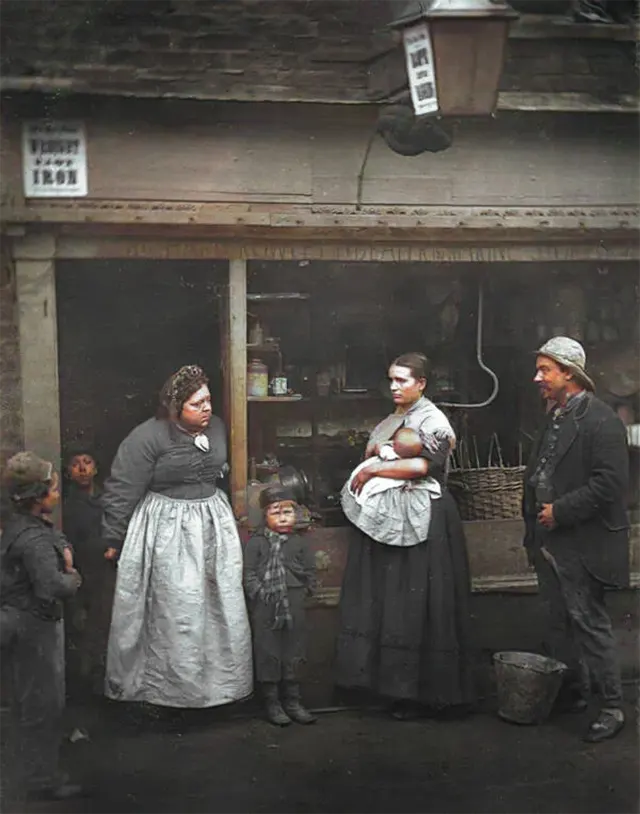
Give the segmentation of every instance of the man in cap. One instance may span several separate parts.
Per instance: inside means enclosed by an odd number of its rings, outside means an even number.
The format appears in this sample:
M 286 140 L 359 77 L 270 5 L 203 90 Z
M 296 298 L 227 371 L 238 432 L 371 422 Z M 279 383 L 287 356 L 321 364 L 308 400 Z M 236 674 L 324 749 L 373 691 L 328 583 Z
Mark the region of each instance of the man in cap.
M 594 395 L 594 383 L 585 371 L 585 353 L 579 342 L 567 337 L 553 337 L 537 351 L 535 381 L 548 405 L 546 420 L 534 446 L 525 474 L 523 509 L 527 554 L 537 573 L 540 594 L 548 614 L 548 654 L 569 664 L 571 670 L 565 687 L 567 708 L 577 711 L 585 710 L 591 691 L 598 695 L 601 709 L 584 736 L 586 741 L 595 742 L 614 737 L 624 726 L 621 680 L 612 625 L 604 603 L 605 586 L 625 586 L 628 582 L 628 542 L 629 524 L 625 500 L 628 481 L 628 451 L 624 426 L 613 410 Z

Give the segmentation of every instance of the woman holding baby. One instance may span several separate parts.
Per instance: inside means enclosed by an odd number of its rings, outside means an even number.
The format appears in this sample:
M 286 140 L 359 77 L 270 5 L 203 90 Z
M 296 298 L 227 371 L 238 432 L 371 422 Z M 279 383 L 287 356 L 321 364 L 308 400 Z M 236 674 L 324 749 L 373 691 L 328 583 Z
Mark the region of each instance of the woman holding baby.
M 352 474 L 342 492 L 342 507 L 354 527 L 342 587 L 340 606 L 341 623 L 336 652 L 336 681 L 339 686 L 366 689 L 390 700 L 393 717 L 406 719 L 451 708 L 467 708 L 474 701 L 468 651 L 468 606 L 470 587 L 464 531 L 454 501 L 445 489 L 449 457 L 455 445 L 455 435 L 445 414 L 424 396 L 428 362 L 424 355 L 410 352 L 397 358 L 389 368 L 390 389 L 396 409 L 372 431 L 363 462 Z

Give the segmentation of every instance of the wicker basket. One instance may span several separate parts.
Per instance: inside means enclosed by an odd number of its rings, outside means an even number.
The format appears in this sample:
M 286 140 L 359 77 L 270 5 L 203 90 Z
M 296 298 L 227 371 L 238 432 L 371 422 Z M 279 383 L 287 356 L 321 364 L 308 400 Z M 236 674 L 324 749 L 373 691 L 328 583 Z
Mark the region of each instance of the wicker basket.
M 524 465 L 515 467 L 495 467 L 460 469 L 453 470 L 449 476 L 448 485 L 456 501 L 463 520 L 484 520 L 521 518 L 522 505 Z

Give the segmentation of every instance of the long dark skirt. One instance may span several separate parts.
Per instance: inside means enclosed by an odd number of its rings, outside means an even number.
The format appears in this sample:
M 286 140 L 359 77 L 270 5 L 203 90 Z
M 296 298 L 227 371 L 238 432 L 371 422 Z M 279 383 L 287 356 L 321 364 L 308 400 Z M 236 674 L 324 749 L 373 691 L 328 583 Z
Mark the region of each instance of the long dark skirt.
M 250 604 L 250 616 L 252 632 L 255 677 L 258 682 L 277 682 L 289 680 L 297 680 L 300 676 L 300 669 L 305 660 L 306 630 L 305 589 L 301 587 L 288 587 L 288 595 L 293 628 L 273 630 L 273 606 L 256 599 Z
M 436 708 L 473 702 L 473 696 L 468 643 L 470 581 L 464 532 L 455 503 L 447 492 L 441 499 L 433 502 L 429 536 L 426 542 L 407 548 L 394 547 L 377 543 L 354 527 L 343 581 L 340 605 L 341 627 L 337 642 L 336 663 L 336 682 L 339 686 L 366 689 L 395 700 L 412 701 Z
M 18 634 L 5 656 L 10 663 L 11 755 L 19 780 L 25 789 L 35 791 L 53 788 L 60 782 L 58 760 L 62 737 L 62 719 L 65 695 L 64 622 L 43 620 L 25 611 L 20 611 Z

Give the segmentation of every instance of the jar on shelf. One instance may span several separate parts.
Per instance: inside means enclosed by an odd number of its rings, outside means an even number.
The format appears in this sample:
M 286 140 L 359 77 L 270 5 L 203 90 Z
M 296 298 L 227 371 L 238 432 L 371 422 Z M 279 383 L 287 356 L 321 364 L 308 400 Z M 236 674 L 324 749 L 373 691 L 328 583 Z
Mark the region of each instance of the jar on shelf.
M 258 398 L 268 396 L 268 366 L 258 358 L 254 358 L 249 361 L 247 372 L 247 395 L 250 397 Z
M 271 392 L 273 396 L 280 397 L 287 396 L 288 390 L 288 382 L 286 376 L 283 374 L 277 374 L 271 381 L 270 388 L 271 386 Z

